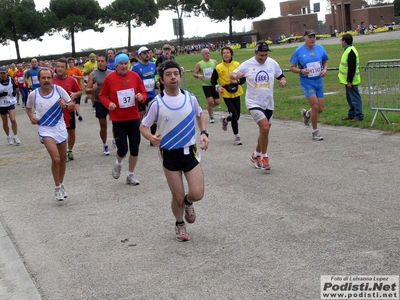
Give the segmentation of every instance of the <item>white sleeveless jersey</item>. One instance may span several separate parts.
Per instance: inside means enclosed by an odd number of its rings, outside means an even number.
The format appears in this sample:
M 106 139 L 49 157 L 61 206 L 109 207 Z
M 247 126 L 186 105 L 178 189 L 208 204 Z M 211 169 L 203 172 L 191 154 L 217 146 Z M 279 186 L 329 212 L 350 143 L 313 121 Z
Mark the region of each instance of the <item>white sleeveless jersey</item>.
M 61 97 L 66 102 L 72 101 L 71 100 L 68 94 L 62 87 L 53 84 L 53 89 L 51 94 L 44 96 L 40 93 L 40 89 L 36 89 L 29 94 L 26 106 L 28 108 L 35 108 L 36 112 L 36 116 L 39 120 L 38 127 L 38 132 L 40 137 L 51 137 L 60 140 L 63 136 L 66 140 L 67 134 L 66 125 L 64 119 L 62 108 L 59 106 L 58 101 Z
M 0 93 L 5 92 L 9 93 L 7 94 L 9 95 L 0 97 L 0 107 L 8 107 L 17 103 L 16 99 L 13 95 L 12 97 L 13 90 L 13 86 L 12 79 L 9 75 L 8 78 L 8 84 L 6 85 L 0 84 Z
M 161 95 L 157 95 L 149 105 L 149 109 L 146 115 L 142 121 L 143 125 L 150 127 L 156 120 L 158 132 L 161 134 L 162 141 L 161 139 L 160 147 L 168 150 L 178 149 L 190 146 L 196 144 L 195 116 L 200 116 L 202 110 L 198 103 L 197 98 L 193 95 L 186 91 L 185 91 L 177 96 L 169 96 L 165 94 L 162 98 Z

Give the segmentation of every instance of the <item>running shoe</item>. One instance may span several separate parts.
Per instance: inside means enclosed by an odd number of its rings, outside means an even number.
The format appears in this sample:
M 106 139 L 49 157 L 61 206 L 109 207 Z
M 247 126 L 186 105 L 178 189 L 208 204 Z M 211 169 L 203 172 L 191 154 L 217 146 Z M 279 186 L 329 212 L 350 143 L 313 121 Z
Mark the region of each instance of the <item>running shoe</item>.
M 114 179 L 118 179 L 119 178 L 121 173 L 122 165 L 115 164 L 115 166 L 114 166 L 112 171 L 112 175 Z
M 103 154 L 106 155 L 110 155 L 109 149 L 108 145 L 104 145 L 103 148 Z
M 234 144 L 237 145 L 242 145 L 242 144 L 241 140 L 239 136 L 236 136 L 235 139 Z
M 117 151 L 117 146 L 116 141 L 113 137 L 112 142 L 113 149 L 114 147 Z
M 69 150 L 67 153 L 67 157 L 68 161 L 73 160 L 74 160 L 74 156 L 72 150 Z
M 306 112 L 307 114 L 307 110 L 306 109 L 302 109 L 301 112 L 301 114 L 303 118 L 303 123 L 307 126 L 309 126 L 310 122 L 310 117 L 307 117 Z
M 196 215 L 193 204 L 189 205 L 185 205 L 185 216 L 184 216 L 186 221 L 191 224 L 192 223 L 194 223 L 196 219 Z
M 214 117 L 212 116 L 210 116 L 209 121 L 209 123 L 215 123 Z
M 14 144 L 18 146 L 18 145 L 22 144 L 21 143 L 18 137 L 16 136 L 14 136 L 13 139 Z
M 185 224 L 184 223 L 175 226 L 176 235 L 176 239 L 181 242 L 188 241 L 190 240 L 190 238 L 187 232 Z
M 79 121 L 83 121 L 83 119 L 82 115 L 79 115 L 78 118 Z
M 312 139 L 318 141 L 323 140 L 323 138 L 320 133 L 318 129 L 312 132 Z
M 261 169 L 265 170 L 269 170 L 271 169 L 269 163 L 269 159 L 268 157 L 264 157 L 263 159 L 262 157 L 262 162 Z
M 68 194 L 66 190 L 65 189 L 64 185 L 62 183 L 60 186 L 61 192 L 64 198 L 67 198 L 68 196 Z
M 61 187 L 56 187 L 55 190 L 55 195 L 54 197 L 55 201 L 62 201 L 64 200 L 64 196 L 62 192 Z
M 256 168 L 259 169 L 262 167 L 262 157 L 260 156 L 255 156 L 254 153 L 253 153 L 250 159 L 251 161 L 252 162 L 253 162 Z
M 11 136 L 7 136 L 7 142 L 9 145 L 13 145 L 13 140 Z
M 128 175 L 126 179 L 126 183 L 130 185 L 138 185 L 140 184 L 138 180 L 135 178 L 134 174 L 129 174 L 131 175 Z
M 226 117 L 222 116 L 221 115 L 220 119 L 222 123 L 222 127 L 223 131 L 227 131 L 228 122 Z

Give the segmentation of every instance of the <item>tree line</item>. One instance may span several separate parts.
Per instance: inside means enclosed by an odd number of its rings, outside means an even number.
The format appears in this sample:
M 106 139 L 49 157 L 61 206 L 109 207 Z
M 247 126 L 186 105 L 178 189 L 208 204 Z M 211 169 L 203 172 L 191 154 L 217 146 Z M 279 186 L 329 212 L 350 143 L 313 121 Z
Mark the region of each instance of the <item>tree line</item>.
M 71 41 L 72 55 L 75 56 L 75 33 L 91 30 L 103 33 L 105 25 L 127 26 L 128 30 L 128 51 L 131 51 L 131 28 L 154 25 L 159 17 L 159 12 L 164 10 L 176 12 L 179 20 L 186 16 L 203 14 L 217 23 L 229 19 L 229 34 L 232 38 L 232 21 L 257 18 L 265 11 L 265 6 L 262 0 L 157 0 L 116 0 L 102 9 L 97 0 L 50 0 L 49 6 L 39 12 L 33 0 L 0 0 L 0 7 L 2 7 L 2 15 L 0 19 L 0 43 L 5 46 L 14 41 L 18 61 L 22 60 L 18 43 L 30 40 L 41 40 L 45 34 L 52 35 L 57 32 L 62 32 L 64 38 Z M 180 43 L 182 43 L 182 31 L 179 30 Z

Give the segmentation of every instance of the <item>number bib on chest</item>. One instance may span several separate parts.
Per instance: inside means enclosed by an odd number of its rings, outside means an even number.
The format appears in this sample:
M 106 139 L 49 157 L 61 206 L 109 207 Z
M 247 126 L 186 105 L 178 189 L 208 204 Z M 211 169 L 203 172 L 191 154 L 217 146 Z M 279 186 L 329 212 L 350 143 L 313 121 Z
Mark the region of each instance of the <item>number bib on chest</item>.
M 210 79 L 212 77 L 213 69 L 214 68 L 206 68 L 203 70 L 204 78 Z
M 131 88 L 129 89 L 128 89 L 117 91 L 117 94 L 119 106 L 121 108 L 126 108 L 130 107 L 135 106 L 134 90 L 135 89 Z
M 38 76 L 32 76 L 32 84 L 36 85 L 40 83 L 38 79 Z
M 307 68 L 309 71 L 308 77 L 315 77 L 320 76 L 321 72 L 321 65 L 319 61 L 317 62 L 307 63 Z
M 149 92 L 153 91 L 155 86 L 155 82 L 154 78 L 150 78 L 152 79 L 143 79 L 143 82 L 147 92 Z

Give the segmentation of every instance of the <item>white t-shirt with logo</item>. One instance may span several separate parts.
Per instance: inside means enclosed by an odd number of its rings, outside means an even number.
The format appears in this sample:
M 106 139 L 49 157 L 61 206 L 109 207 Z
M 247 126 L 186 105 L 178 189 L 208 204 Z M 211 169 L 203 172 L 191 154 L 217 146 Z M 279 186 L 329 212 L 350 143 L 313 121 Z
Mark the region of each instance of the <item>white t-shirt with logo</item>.
M 283 74 L 282 70 L 277 62 L 273 59 L 268 57 L 264 64 L 260 64 L 254 57 L 252 57 L 240 65 L 233 73 L 243 73 L 246 78 L 247 85 L 246 96 L 246 105 L 247 109 L 258 107 L 265 109 L 274 110 L 274 103 L 273 92 L 275 79 Z

